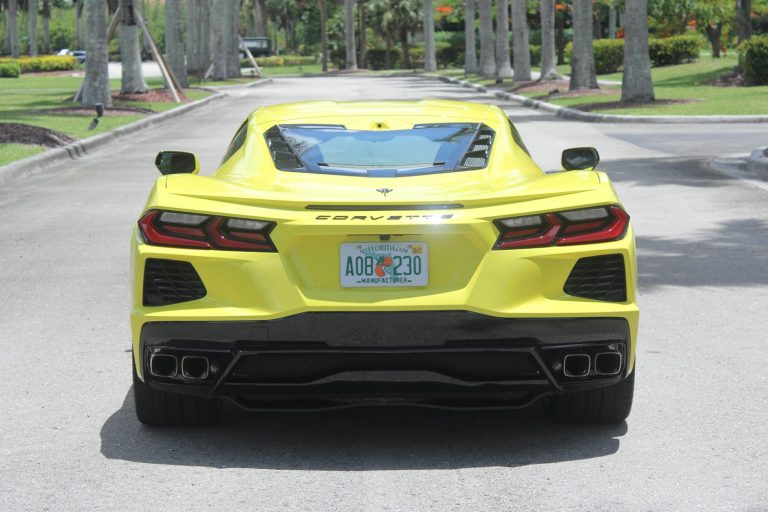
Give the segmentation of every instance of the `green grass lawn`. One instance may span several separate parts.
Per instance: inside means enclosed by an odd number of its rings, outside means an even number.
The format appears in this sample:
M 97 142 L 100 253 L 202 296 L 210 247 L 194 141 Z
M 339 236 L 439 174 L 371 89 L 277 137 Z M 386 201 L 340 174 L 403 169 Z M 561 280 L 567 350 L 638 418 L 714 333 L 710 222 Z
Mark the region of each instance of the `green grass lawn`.
M 308 64 L 310 65 L 294 66 L 270 67 L 262 67 L 261 70 L 264 77 L 291 75 L 299 75 L 307 73 L 311 74 L 320 73 L 322 72 L 322 68 L 321 64 Z
M 647 106 L 620 108 L 602 108 L 596 111 L 602 113 L 644 115 L 735 115 L 768 114 L 768 86 L 742 87 L 722 87 L 710 85 L 706 82 L 732 71 L 737 63 L 737 55 L 730 54 L 720 59 L 713 59 L 710 55 L 702 54 L 699 60 L 694 63 L 656 68 L 652 70 L 656 100 L 680 101 L 684 103 L 652 104 Z M 601 85 L 601 89 L 611 93 L 600 95 L 591 95 L 547 98 L 544 92 L 522 93 L 522 95 L 569 107 L 581 107 L 585 105 L 616 102 L 621 99 L 621 86 L 617 85 Z M 621 82 L 622 73 L 599 75 L 598 80 Z M 463 78 L 464 74 L 462 69 L 440 70 L 439 74 Z M 471 75 L 466 80 L 492 86 L 494 81 Z M 558 71 L 563 74 L 568 74 L 571 69 L 567 66 L 558 66 Z M 511 88 L 506 82 L 502 87 Z
M 0 78 L 0 121 L 5 122 L 14 122 L 35 125 L 58 131 L 77 139 L 105 132 L 146 117 L 143 113 L 102 117 L 97 128 L 91 131 L 87 129 L 94 115 L 88 114 L 60 113 L 42 113 L 38 111 L 78 105 L 69 100 L 79 88 L 83 77 L 67 76 L 42 76 L 31 74 L 25 74 L 18 78 Z M 26 146 L 14 144 L 1 144 L 0 149 L 0 165 L 43 151 L 39 146 Z M 117 101 L 114 106 L 131 106 L 145 108 L 158 112 L 169 110 L 179 105 L 173 102 L 156 103 L 127 101 Z M 209 91 L 197 89 L 189 89 L 184 92 L 188 98 L 193 101 L 211 95 Z M 149 86 L 155 88 L 164 86 L 161 78 L 152 78 L 147 80 Z M 111 80 L 111 89 L 118 90 L 120 86 L 120 80 Z

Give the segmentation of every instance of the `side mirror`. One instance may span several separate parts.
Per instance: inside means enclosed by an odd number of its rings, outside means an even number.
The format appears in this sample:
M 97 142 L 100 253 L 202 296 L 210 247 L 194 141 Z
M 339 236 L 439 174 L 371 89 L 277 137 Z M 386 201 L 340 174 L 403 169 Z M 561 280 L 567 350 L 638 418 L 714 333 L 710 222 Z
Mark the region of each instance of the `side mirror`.
M 192 153 L 177 151 L 162 151 L 157 154 L 155 161 L 155 165 L 162 175 L 190 173 L 196 175 L 199 171 L 199 162 L 196 156 Z
M 563 151 L 561 163 L 563 168 L 568 171 L 575 170 L 592 170 L 598 165 L 600 158 L 598 151 L 592 147 L 585 147 L 581 148 L 570 148 Z

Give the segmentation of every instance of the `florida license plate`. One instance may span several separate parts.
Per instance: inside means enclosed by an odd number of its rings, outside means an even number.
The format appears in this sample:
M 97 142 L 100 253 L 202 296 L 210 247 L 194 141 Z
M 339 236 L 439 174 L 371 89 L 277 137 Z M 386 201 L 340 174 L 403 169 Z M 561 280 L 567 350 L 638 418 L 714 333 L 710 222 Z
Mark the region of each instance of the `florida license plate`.
M 342 287 L 385 287 L 408 286 L 426 286 L 428 282 L 428 249 L 426 243 L 396 243 L 382 242 L 380 243 L 356 243 L 342 244 L 340 251 L 340 274 Z

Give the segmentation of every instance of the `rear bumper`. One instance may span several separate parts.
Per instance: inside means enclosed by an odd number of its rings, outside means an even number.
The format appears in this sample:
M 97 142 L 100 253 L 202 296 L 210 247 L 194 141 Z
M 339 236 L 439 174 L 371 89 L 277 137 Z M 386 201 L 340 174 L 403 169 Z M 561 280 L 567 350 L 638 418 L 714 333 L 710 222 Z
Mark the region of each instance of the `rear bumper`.
M 524 407 L 543 396 L 615 384 L 629 374 L 632 342 L 628 320 L 621 318 L 502 318 L 464 311 L 417 311 L 409 312 L 350 312 L 305 313 L 270 321 L 148 322 L 141 328 L 137 370 L 151 386 L 161 390 L 230 400 L 245 409 L 318 409 L 376 404 L 412 404 L 437 407 Z M 150 370 L 150 360 L 157 355 L 171 356 L 180 362 L 188 356 L 204 357 L 209 365 L 204 378 L 190 378 L 181 373 L 161 376 Z M 590 358 L 590 370 L 584 376 L 566 376 L 562 362 L 569 353 Z M 596 355 L 609 352 L 621 363 L 614 373 L 595 372 Z

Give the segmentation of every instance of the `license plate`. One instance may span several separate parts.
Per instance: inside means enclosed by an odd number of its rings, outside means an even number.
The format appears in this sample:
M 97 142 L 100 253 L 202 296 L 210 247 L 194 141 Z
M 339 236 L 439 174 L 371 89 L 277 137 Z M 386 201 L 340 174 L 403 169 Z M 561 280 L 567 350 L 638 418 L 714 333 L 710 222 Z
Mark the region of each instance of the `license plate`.
M 342 287 L 385 287 L 408 286 L 426 286 L 428 282 L 428 249 L 426 243 L 396 243 L 382 242 L 380 243 L 358 243 L 342 244 L 340 252 L 340 274 Z

